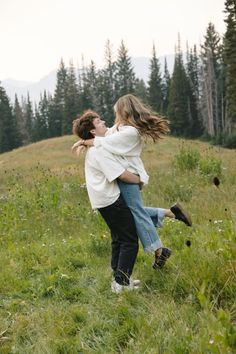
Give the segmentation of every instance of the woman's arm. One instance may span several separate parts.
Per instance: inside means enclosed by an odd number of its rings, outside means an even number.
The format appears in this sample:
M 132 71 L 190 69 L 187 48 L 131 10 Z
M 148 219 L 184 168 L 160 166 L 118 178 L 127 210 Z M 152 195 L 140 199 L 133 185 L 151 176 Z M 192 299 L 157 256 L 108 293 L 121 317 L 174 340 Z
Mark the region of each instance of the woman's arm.
M 93 146 L 93 143 L 94 139 L 83 140 L 81 139 L 79 140 L 75 143 L 73 145 L 71 149 L 73 153 L 77 153 L 75 154 L 79 155 L 80 151 L 84 150 L 81 148 L 89 146 Z

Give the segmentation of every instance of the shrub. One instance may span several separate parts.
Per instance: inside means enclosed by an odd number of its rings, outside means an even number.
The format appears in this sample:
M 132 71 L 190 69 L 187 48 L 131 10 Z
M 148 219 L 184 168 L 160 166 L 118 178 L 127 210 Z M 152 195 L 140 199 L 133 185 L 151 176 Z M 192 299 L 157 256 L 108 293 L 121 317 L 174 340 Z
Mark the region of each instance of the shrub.
M 210 137 L 209 139 L 213 145 L 222 145 L 224 147 L 234 149 L 232 148 L 236 148 L 236 133 L 230 134 L 232 135 L 222 134 L 222 133 L 214 137 Z
M 174 161 L 174 166 L 178 168 L 183 171 L 186 170 L 193 170 L 197 168 L 199 163 L 200 158 L 200 154 L 199 151 L 190 147 L 181 147 L 181 148 L 178 154 L 175 156 Z
M 192 191 L 192 185 L 188 184 L 182 184 L 182 185 L 175 183 L 172 182 L 168 184 L 163 188 L 163 198 L 167 201 L 172 203 L 173 202 L 177 200 L 188 202 L 191 200 L 193 192 Z
M 231 135 L 230 135 L 227 137 L 225 139 L 223 143 L 223 146 L 229 148 L 236 148 L 236 133 Z
M 215 176 L 215 175 L 220 176 L 222 172 L 222 162 L 220 159 L 209 156 L 208 156 L 205 158 L 200 160 L 199 163 L 199 169 L 200 173 L 204 175 Z

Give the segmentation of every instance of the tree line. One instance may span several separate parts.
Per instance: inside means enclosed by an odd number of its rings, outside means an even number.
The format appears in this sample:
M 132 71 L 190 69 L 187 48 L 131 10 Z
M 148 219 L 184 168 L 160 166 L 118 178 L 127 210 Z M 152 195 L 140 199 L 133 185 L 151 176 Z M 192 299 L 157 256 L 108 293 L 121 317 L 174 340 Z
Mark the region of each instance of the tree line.
M 147 83 L 136 77 L 127 48 L 122 40 L 116 60 L 113 58 L 111 42 L 107 41 L 105 48 L 105 66 L 101 69 L 97 69 L 93 60 L 87 68 L 84 64 L 79 70 L 75 68 L 72 61 L 67 68 L 62 58 L 57 74 L 56 88 L 53 95 L 44 91 L 41 95 L 39 104 L 33 104 L 29 96 L 20 99 L 16 96 L 12 105 L 4 89 L 0 85 L 0 153 L 37 141 L 47 138 L 71 134 L 72 122 L 78 114 L 89 108 L 98 112 L 106 121 L 108 126 L 112 124 L 114 118 L 113 105 L 120 96 L 129 93 L 135 94 L 156 111 L 169 118 L 172 135 L 190 138 L 204 137 L 217 143 L 230 147 L 236 147 L 236 5 L 235 0 L 225 0 L 225 13 L 226 31 L 222 39 L 216 30 L 214 24 L 209 23 L 205 34 L 203 43 L 198 50 L 196 44 L 190 49 L 187 44 L 184 55 L 181 46 L 180 36 L 175 49 L 175 58 L 173 72 L 169 72 L 166 59 L 162 70 L 155 46 L 153 46 L 149 69 L 149 78 Z

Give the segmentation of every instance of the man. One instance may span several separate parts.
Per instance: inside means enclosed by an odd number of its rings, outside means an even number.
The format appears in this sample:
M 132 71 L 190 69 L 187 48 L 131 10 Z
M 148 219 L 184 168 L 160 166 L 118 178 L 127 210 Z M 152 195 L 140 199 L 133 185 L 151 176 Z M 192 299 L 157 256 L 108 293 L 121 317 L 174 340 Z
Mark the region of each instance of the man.
M 133 217 L 129 209 L 124 202 L 120 194 L 120 191 L 116 181 L 117 178 L 127 183 L 139 184 L 140 180 L 139 176 L 133 174 L 117 163 L 113 155 L 102 148 L 97 149 L 93 147 L 87 149 L 85 161 L 85 176 L 87 189 L 92 208 L 98 210 L 107 224 L 111 232 L 112 244 L 111 266 L 114 273 L 114 279 L 112 282 L 112 292 L 119 293 L 124 290 L 132 290 L 137 288 L 139 281 L 131 280 L 131 276 L 138 252 L 138 238 Z M 93 138 L 96 136 L 104 136 L 107 129 L 104 121 L 93 111 L 87 111 L 79 118 L 73 122 L 73 133 L 85 140 Z

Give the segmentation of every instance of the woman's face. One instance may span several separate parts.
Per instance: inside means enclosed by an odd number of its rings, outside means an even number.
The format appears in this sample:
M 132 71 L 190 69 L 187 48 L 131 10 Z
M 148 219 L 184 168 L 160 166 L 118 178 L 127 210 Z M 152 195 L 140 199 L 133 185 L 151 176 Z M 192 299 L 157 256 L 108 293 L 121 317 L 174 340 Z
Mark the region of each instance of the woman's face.
M 123 119 L 120 108 L 121 108 L 120 106 L 118 110 L 118 107 L 117 102 L 114 106 L 114 109 L 116 120 L 123 121 Z

